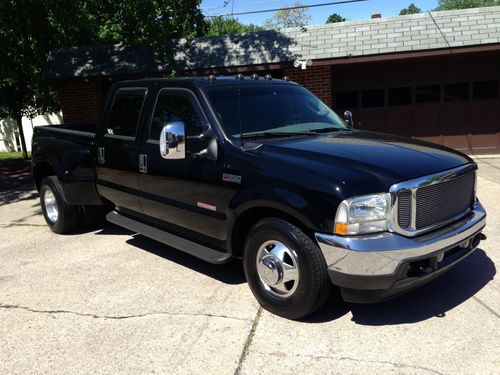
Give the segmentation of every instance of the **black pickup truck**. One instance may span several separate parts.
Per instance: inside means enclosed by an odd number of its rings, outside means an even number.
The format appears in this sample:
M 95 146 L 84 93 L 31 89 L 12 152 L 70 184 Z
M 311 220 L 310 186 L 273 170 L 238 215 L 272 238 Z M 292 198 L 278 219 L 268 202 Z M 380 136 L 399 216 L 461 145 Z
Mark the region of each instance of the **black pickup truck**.
M 344 301 L 363 303 L 381 301 L 430 281 L 473 252 L 483 238 L 486 213 L 476 197 L 476 165 L 469 157 L 448 148 L 416 140 L 353 129 L 351 115 L 342 119 L 305 88 L 286 79 L 239 75 L 235 77 L 216 77 L 138 80 L 115 83 L 109 91 L 99 123 L 95 125 L 36 127 L 33 141 L 32 172 L 47 224 L 57 234 L 74 230 L 88 212 L 107 207 L 106 220 L 213 263 L 223 263 L 235 258 L 242 259 L 246 278 L 254 295 L 265 308 L 287 318 L 300 318 L 319 308 L 328 296 L 332 284 L 340 287 Z

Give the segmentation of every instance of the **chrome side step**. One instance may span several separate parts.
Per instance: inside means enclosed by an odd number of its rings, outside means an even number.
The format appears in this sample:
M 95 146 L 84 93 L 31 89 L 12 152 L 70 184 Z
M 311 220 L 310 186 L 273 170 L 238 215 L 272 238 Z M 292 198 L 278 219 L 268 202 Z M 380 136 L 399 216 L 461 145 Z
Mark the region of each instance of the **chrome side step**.
M 115 211 L 112 211 L 106 215 L 106 219 L 110 222 L 153 239 L 167 245 L 201 259 L 214 264 L 220 264 L 225 263 L 232 258 L 230 254 L 217 251 L 210 248 L 167 232 L 148 225 L 130 218 L 124 216 Z

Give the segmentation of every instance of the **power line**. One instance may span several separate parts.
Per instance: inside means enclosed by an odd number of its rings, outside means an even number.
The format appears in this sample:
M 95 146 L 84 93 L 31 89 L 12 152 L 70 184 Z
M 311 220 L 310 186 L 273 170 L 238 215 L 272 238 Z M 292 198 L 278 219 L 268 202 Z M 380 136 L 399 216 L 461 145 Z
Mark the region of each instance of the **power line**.
M 225 0 L 227 1 L 223 1 L 223 5 L 221 6 L 217 6 L 209 7 L 204 9 L 205 11 L 210 10 L 221 9 L 226 7 L 231 1 L 232 0 Z
M 205 16 L 208 18 L 243 15 L 263 13 L 274 12 L 281 10 L 289 10 L 302 9 L 334 5 L 352 3 L 363 2 L 368 0 L 346 0 L 344 1 L 339 1 L 326 3 L 306 5 L 287 7 L 271 9 L 251 11 L 240 12 L 236 13 L 230 13 L 215 15 L 211 15 Z
M 452 49 L 452 47 L 447 38 L 445 34 L 442 30 L 433 16 L 431 11 L 428 11 L 428 13 L 430 17 L 434 23 L 437 28 L 444 39 L 450 50 Z

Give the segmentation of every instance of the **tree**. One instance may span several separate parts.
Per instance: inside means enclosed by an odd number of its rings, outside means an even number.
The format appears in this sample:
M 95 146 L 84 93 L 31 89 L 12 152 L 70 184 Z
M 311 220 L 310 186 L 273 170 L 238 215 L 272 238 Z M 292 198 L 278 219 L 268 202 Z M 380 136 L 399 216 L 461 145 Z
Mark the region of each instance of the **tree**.
M 416 6 L 414 5 L 416 4 L 412 3 L 406 8 L 402 8 L 399 14 L 400 15 L 404 15 L 417 14 L 422 12 L 422 10 Z
M 293 6 L 296 9 L 287 9 L 287 7 L 283 7 L 279 10 L 270 18 L 264 21 L 264 27 L 267 29 L 278 29 L 290 27 L 303 27 L 307 25 L 311 20 L 308 9 L 304 8 L 299 8 L 303 6 L 300 1 L 296 1 Z
M 44 79 L 43 70 L 49 51 L 55 48 L 104 43 L 148 43 L 154 46 L 158 60 L 173 63 L 173 50 L 170 45 L 172 39 L 184 36 L 200 35 L 205 31 L 206 25 L 199 7 L 200 0 L 159 0 L 152 2 L 137 0 L 128 0 L 119 2 L 92 0 L 67 2 L 59 0 L 0 0 L 0 12 L 2 16 L 0 24 L 0 68 L 0 118 L 10 117 L 16 121 L 21 139 L 24 157 L 28 156 L 21 121 L 23 116 L 32 117 L 36 115 L 58 110 L 58 103 L 49 84 Z
M 345 22 L 346 20 L 347 19 L 343 17 L 336 13 L 332 13 L 328 18 L 326 22 L 328 25 L 328 23 L 332 23 Z
M 240 34 L 250 32 L 260 31 L 264 29 L 259 26 L 252 24 L 243 24 L 234 18 L 229 18 L 215 17 L 207 21 L 207 27 L 206 36 L 218 36 L 230 34 Z
M 203 14 L 199 8 L 201 0 L 158 0 L 154 1 L 134 0 L 111 1 L 87 0 L 90 18 L 90 22 L 96 26 L 97 40 L 100 43 L 150 44 L 154 47 L 157 58 L 163 63 L 174 64 L 173 53 L 171 46 L 172 40 L 184 37 L 191 37 L 203 35 L 207 29 Z
M 491 6 L 500 5 L 500 0 L 438 0 L 438 7 L 434 10 L 449 10 L 460 9 L 473 8 Z
M 27 158 L 27 152 L 21 120 L 23 116 L 31 116 L 57 109 L 57 102 L 52 94 L 50 88 L 43 77 L 43 69 L 47 56 L 48 51 L 59 46 L 90 42 L 90 27 L 84 14 L 77 4 L 73 2 L 66 3 L 54 1 L 49 3 L 44 1 L 28 0 L 1 0 L 0 5 L 0 13 L 2 17 L 0 24 L 0 43 L 3 47 L 0 51 L 0 117 L 14 119 L 19 130 L 24 157 Z M 71 17 L 66 16 L 71 13 Z

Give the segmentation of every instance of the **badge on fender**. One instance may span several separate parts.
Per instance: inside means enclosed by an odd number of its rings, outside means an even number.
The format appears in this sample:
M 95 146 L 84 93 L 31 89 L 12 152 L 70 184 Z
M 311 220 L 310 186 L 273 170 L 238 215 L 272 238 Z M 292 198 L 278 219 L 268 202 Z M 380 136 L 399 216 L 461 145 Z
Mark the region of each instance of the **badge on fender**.
M 232 174 L 224 173 L 223 172 L 222 179 L 225 182 L 229 182 L 239 184 L 241 184 L 241 176 Z

